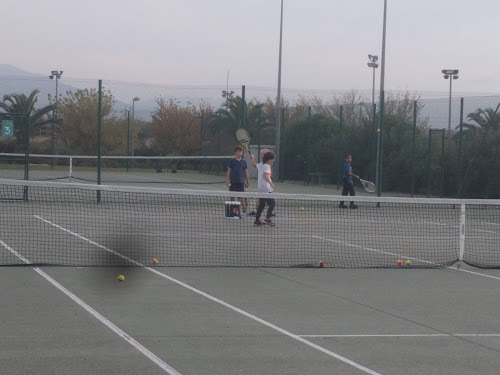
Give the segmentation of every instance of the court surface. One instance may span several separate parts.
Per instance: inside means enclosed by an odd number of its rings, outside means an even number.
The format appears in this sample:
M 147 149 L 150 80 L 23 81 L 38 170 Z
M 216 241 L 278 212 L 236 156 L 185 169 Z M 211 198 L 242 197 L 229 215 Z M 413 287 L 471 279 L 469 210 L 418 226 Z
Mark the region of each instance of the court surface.
M 146 268 L 2 267 L 0 271 L 2 297 L 0 353 L 3 374 L 324 374 L 498 374 L 500 369 L 500 317 L 498 311 L 500 296 L 500 272 L 496 270 L 448 269 L 360 269 L 220 268 Z M 125 281 L 117 282 L 117 274 L 125 274 Z M 2 251 L 9 251 L 6 243 L 1 242 Z
M 450 244 L 457 244 L 459 210 L 416 210 L 408 217 L 405 210 L 387 211 L 391 216 L 377 216 L 380 211 L 367 205 L 340 212 L 338 208 L 310 202 L 303 211 L 296 204 L 277 208 L 276 227 L 253 227 L 251 216 L 240 220 L 225 220 L 220 202 L 206 214 L 191 213 L 189 200 L 168 199 L 174 218 L 165 218 L 163 213 L 130 211 L 134 201 L 121 210 L 104 193 L 100 208 L 84 200 L 74 203 L 56 190 L 48 203 L 34 198 L 34 190 L 30 190 L 31 202 L 3 201 L 0 219 L 0 259 L 4 263 L 15 257 L 22 266 L 0 266 L 0 289 L 2 297 L 0 327 L 0 363 L 4 374 L 395 374 L 498 374 L 500 370 L 500 270 L 471 268 L 463 264 L 437 269 L 398 268 L 386 269 L 215 267 L 210 261 L 219 262 L 217 248 L 228 252 L 230 262 L 247 253 L 246 263 L 270 262 L 274 259 L 290 260 L 291 249 L 305 255 L 315 252 L 314 259 L 325 256 L 327 250 L 346 260 L 351 254 L 362 268 L 364 258 L 386 265 L 418 249 L 423 259 L 413 259 L 415 265 L 423 260 L 437 262 Z M 467 232 L 471 234 L 467 250 L 475 254 L 484 248 L 490 257 L 498 257 L 498 210 L 472 209 Z M 45 261 L 46 255 L 26 250 L 51 248 L 58 257 L 68 256 L 76 265 L 80 255 L 84 265 L 90 258 L 101 264 L 120 255 L 125 264 L 137 261 L 146 267 L 34 267 L 25 264 Z M 151 250 L 166 247 L 197 255 L 188 260 Z M 332 211 L 334 221 L 326 222 L 315 214 Z M 191 267 L 162 267 L 179 259 Z M 147 208 L 147 199 L 141 196 L 138 207 Z M 151 265 L 152 257 L 158 257 L 159 265 Z M 378 232 L 369 233 L 375 222 Z M 122 283 L 117 280 L 119 274 L 126 276 Z M 248 237 L 234 238 L 234 232 Z M 212 219 L 200 222 L 200 216 Z M 416 219 L 406 224 L 407 217 Z

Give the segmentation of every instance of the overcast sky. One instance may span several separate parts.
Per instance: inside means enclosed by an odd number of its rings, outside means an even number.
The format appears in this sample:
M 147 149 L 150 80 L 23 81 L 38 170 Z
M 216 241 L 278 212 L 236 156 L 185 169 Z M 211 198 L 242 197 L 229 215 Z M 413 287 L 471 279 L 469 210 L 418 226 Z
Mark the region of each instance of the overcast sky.
M 230 85 L 277 87 L 280 5 L 280 0 L 19 0 L 6 2 L 2 7 L 2 62 L 35 73 L 47 74 L 54 69 L 64 70 L 64 75 L 68 77 L 183 85 L 225 85 L 228 71 Z M 439 72 L 445 68 L 460 69 L 460 78 L 454 82 L 454 92 L 500 93 L 500 0 L 388 0 L 385 89 L 402 89 L 426 91 L 448 91 L 449 85 Z M 366 66 L 368 53 L 381 56 L 382 40 L 383 0 L 284 0 L 282 88 L 334 89 L 372 89 L 372 71 Z M 380 77 L 380 67 L 377 71 L 377 88 Z

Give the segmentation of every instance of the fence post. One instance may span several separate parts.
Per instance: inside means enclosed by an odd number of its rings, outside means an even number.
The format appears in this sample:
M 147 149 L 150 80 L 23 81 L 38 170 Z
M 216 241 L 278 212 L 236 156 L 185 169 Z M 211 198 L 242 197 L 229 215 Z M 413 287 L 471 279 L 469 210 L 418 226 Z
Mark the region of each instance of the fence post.
M 340 183 L 342 179 L 342 137 L 343 117 L 343 107 L 341 104 L 340 108 L 339 127 L 339 137 L 338 158 L 338 162 L 337 171 L 338 175 L 337 180 L 337 189 L 340 189 Z
M 464 103 L 464 99 L 462 96 L 460 104 L 460 117 L 459 144 L 459 175 L 458 184 L 459 188 L 457 192 L 458 198 L 462 198 L 462 189 L 460 189 L 460 187 L 462 183 L 462 168 L 463 168 L 462 164 L 463 140 L 462 135 L 463 137 L 463 119 Z
M 98 80 L 98 112 L 97 116 L 98 124 L 97 122 L 98 127 L 98 131 L 97 158 L 97 184 L 100 185 L 101 183 L 101 154 L 102 150 L 101 146 L 102 140 L 102 80 Z M 101 199 L 100 189 L 97 192 L 97 203 L 100 203 Z
M 415 162 L 416 137 L 417 117 L 417 101 L 414 101 L 413 126 L 412 147 L 411 168 L 411 197 L 414 197 L 415 189 L 415 180 L 415 170 L 414 166 Z

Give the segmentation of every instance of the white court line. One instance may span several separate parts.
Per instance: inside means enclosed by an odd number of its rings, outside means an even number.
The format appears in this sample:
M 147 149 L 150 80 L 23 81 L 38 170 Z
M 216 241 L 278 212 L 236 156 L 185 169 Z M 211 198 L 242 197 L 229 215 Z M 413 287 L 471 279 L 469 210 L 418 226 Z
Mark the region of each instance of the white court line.
M 432 337 L 493 337 L 500 337 L 500 334 L 460 334 L 462 333 L 452 334 L 453 333 L 448 334 L 442 333 L 444 334 L 379 334 L 357 335 L 352 334 L 336 335 L 299 335 L 300 337 L 319 338 L 360 338 L 383 337 Z
M 401 254 L 393 253 L 377 249 L 367 248 L 369 247 L 364 247 L 360 245 L 351 244 L 344 241 L 335 240 L 318 236 L 313 236 L 311 237 L 316 238 L 325 241 L 337 243 L 342 244 L 347 246 L 378 253 L 383 254 L 400 257 L 402 259 L 407 259 L 417 261 L 423 263 L 437 265 L 436 263 L 419 259 L 413 257 L 409 257 Z
M 330 356 L 356 368 L 368 374 L 375 375 L 380 375 L 380 374 L 351 360 L 316 344 L 275 325 L 241 309 L 187 284 L 150 267 L 143 267 L 147 270 L 156 274 L 161 277 L 166 279 L 198 294 L 210 300 L 228 308 L 259 323 L 260 323 L 278 332 Z M 33 215 L 37 218 L 76 237 L 118 256 L 139 266 L 145 266 L 140 263 L 101 245 L 76 233 L 69 230 L 47 220 L 39 216 Z
M 125 332 L 94 309 L 51 277 L 39 268 L 34 266 L 33 270 L 70 298 L 93 316 L 103 324 L 109 328 L 124 340 L 156 364 L 167 373 L 173 375 L 180 375 L 180 373 L 171 367 Z M 5 248 L 21 260 L 26 264 L 32 264 L 29 260 L 25 258 L 0 239 L 0 245 Z
M 326 241 L 333 242 L 346 245 L 346 246 L 358 248 L 369 251 L 373 252 L 377 252 L 381 254 L 385 254 L 393 256 L 397 256 L 403 259 L 408 259 L 417 261 L 423 263 L 435 265 L 439 265 L 436 263 L 411 257 L 409 257 L 399 254 L 392 253 L 381 250 L 364 247 L 357 245 L 347 243 L 347 242 L 320 237 L 316 236 L 312 236 L 312 237 Z M 493 276 L 481 273 L 459 268 L 448 266 L 447 269 L 473 274 L 475 275 L 493 279 L 500 280 L 500 277 Z

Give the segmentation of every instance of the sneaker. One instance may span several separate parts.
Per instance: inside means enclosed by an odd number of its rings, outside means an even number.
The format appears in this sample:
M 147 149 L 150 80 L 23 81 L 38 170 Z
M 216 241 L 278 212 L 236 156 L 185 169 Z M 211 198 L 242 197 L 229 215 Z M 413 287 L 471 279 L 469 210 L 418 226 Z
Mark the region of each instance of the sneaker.
M 353 209 L 357 209 L 358 207 L 358 206 L 354 204 L 350 204 L 349 208 Z
M 270 220 L 272 219 L 266 219 L 268 218 L 264 219 L 264 223 L 270 226 L 274 226 L 275 224 Z
M 259 220 L 255 220 L 254 222 L 255 223 L 253 224 L 258 226 L 259 225 L 263 225 L 264 223 L 263 222 Z
M 340 203 L 342 204 L 339 204 L 339 208 L 348 208 L 344 203 Z
M 255 210 L 251 212 L 247 215 L 253 216 L 256 216 L 256 211 Z

